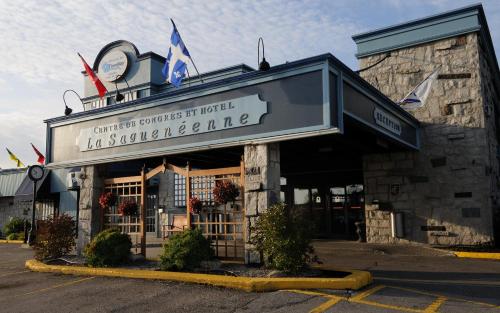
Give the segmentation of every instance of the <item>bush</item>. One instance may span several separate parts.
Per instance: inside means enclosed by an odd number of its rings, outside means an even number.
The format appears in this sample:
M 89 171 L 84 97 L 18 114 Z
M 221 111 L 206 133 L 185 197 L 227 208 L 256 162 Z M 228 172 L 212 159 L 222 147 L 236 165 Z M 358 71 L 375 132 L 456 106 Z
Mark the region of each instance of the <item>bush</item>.
M 6 238 L 8 240 L 19 240 L 24 241 L 25 237 L 24 232 L 20 232 L 18 233 L 13 233 L 9 234 Z
M 214 252 L 210 246 L 209 240 L 203 237 L 201 229 L 187 229 L 171 237 L 168 242 L 164 245 L 163 252 L 160 258 L 160 269 L 166 271 L 174 271 L 193 270 L 198 267 L 200 267 L 201 261 L 207 261 L 213 258 Z
M 8 223 L 4 225 L 4 229 L 3 231 L 5 236 L 7 237 L 12 234 L 23 233 L 24 233 L 24 225 L 25 219 L 20 218 L 16 217 L 12 217 Z M 27 227 L 29 231 L 30 226 L 30 222 L 27 222 Z
M 271 205 L 265 213 L 260 216 L 252 230 L 253 235 L 251 241 L 255 244 L 258 251 L 263 255 L 265 264 L 269 268 L 284 271 L 288 273 L 297 273 L 304 269 L 308 262 L 316 260 L 311 242 L 312 238 L 312 225 L 307 219 L 300 215 L 291 213 L 287 214 L 286 206 L 282 203 Z
M 103 231 L 96 235 L 90 243 L 85 248 L 84 252 L 88 265 L 95 267 L 102 267 L 118 265 L 127 261 L 129 256 L 132 243 L 128 234 L 122 234 L 118 228 L 111 228 Z
M 71 252 L 75 244 L 75 229 L 76 225 L 74 220 L 71 216 L 64 214 L 52 217 L 51 217 L 46 220 L 42 220 L 38 222 L 38 227 L 35 239 L 34 249 L 35 251 L 35 258 L 39 260 L 50 259 L 54 259 L 66 255 Z

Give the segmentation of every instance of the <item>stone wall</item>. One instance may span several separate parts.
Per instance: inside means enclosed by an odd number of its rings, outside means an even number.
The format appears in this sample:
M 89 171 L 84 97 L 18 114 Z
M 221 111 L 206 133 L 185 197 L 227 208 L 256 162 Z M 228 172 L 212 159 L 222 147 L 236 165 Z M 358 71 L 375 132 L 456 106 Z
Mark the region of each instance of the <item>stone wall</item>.
M 361 71 L 360 75 L 394 101 L 398 101 L 434 70 L 437 66 L 441 65 L 440 74 L 470 74 L 470 78 L 448 79 L 439 79 L 433 84 L 431 93 L 424 107 L 411 112 L 421 123 L 421 150 L 417 152 L 404 152 L 366 155 L 363 162 L 367 211 L 367 238 L 369 242 L 406 242 L 411 241 L 447 245 L 485 243 L 493 240 L 492 219 L 492 196 L 497 193 L 498 161 L 491 156 L 496 152 L 496 140 L 495 131 L 485 112 L 485 91 L 483 86 L 487 70 L 480 65 L 482 57 L 477 34 L 466 35 L 394 51 L 385 61 L 367 71 Z M 402 211 L 405 215 L 405 236 L 399 239 L 391 237 L 390 220 L 390 211 Z M 381 54 L 360 59 L 360 69 L 373 64 L 385 55 Z
M 91 238 L 95 236 L 101 229 L 101 220 L 100 207 L 98 202 L 100 194 L 102 193 L 104 187 L 103 182 L 102 175 L 100 175 L 99 166 L 93 165 L 95 166 L 88 166 L 82 167 L 82 177 L 80 191 L 79 213 L 77 247 L 77 253 L 81 254 L 86 244 L 90 242 Z
M 245 246 L 245 263 L 256 264 L 261 262 L 260 255 L 249 241 L 252 235 L 251 229 L 257 220 L 259 215 L 266 211 L 269 206 L 279 201 L 280 183 L 280 154 L 279 143 L 272 143 L 270 144 L 246 145 L 244 149 L 245 173 L 245 214 L 246 222 L 245 237 L 246 241 Z

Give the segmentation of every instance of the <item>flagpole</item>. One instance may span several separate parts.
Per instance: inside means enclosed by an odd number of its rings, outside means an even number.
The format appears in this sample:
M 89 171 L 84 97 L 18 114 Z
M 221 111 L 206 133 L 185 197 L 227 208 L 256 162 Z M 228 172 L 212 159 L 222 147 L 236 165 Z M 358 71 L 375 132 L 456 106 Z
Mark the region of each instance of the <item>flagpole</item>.
M 192 63 L 193 66 L 201 82 L 203 83 L 203 81 L 202 77 L 199 72 L 197 68 L 191 55 L 189 53 L 189 58 Z M 177 30 L 177 32 L 179 32 L 176 25 L 171 17 L 170 19 L 173 25 L 175 30 Z

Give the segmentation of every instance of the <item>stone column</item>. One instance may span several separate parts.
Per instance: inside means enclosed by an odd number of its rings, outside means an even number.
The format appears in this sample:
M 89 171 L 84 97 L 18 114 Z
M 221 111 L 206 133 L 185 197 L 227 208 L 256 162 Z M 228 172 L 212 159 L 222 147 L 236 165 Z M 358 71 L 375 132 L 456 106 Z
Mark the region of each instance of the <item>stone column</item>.
M 279 201 L 280 187 L 280 150 L 279 143 L 269 143 L 271 144 L 246 145 L 244 149 L 245 173 L 245 205 L 246 209 L 245 214 L 246 222 L 245 237 L 246 241 L 245 246 L 245 264 L 257 264 L 262 262 L 261 257 L 249 240 L 252 236 L 251 227 L 254 226 L 260 214 L 264 213 L 269 206 Z
M 82 168 L 82 176 L 80 190 L 80 192 L 78 230 L 77 247 L 77 253 L 81 255 L 85 246 L 90 242 L 91 238 L 97 234 L 101 228 L 101 220 L 100 207 L 98 202 L 100 194 L 102 193 L 104 185 L 103 180 L 99 175 L 97 166 L 86 166 Z

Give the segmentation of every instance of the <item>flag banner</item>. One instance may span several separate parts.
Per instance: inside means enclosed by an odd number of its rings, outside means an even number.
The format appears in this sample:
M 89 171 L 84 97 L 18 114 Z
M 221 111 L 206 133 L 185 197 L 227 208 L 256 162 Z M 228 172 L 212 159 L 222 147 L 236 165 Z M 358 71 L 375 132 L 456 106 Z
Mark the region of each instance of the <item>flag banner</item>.
M 16 162 L 16 167 L 25 167 L 25 165 L 13 154 L 10 150 L 6 148 L 7 151 L 11 160 L 14 160 L 12 161 Z
M 182 40 L 173 20 L 171 20 L 173 26 L 173 30 L 171 35 L 169 51 L 166 60 L 165 64 L 162 70 L 163 75 L 165 79 L 176 87 L 180 86 L 184 77 L 187 68 L 187 64 L 190 59 L 190 55 L 187 49 Z
M 92 81 L 96 88 L 99 94 L 100 98 L 101 98 L 106 94 L 107 90 L 106 88 L 94 72 L 87 63 L 82 56 L 78 53 L 78 55 L 82 61 L 85 68 L 85 70 L 91 81 Z
M 44 165 L 45 163 L 45 157 L 31 142 L 31 145 L 37 155 L 38 158 L 37 161 L 39 164 Z
M 432 85 L 437 78 L 438 74 L 439 68 L 434 71 L 416 87 L 404 98 L 399 102 L 402 108 L 409 110 L 416 109 L 424 106 L 427 99 L 430 93 Z

